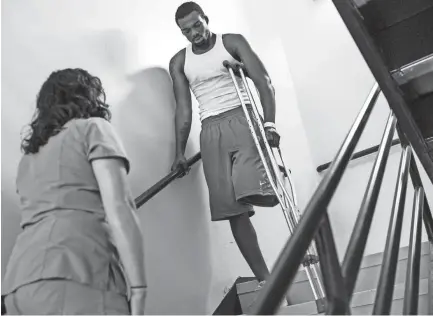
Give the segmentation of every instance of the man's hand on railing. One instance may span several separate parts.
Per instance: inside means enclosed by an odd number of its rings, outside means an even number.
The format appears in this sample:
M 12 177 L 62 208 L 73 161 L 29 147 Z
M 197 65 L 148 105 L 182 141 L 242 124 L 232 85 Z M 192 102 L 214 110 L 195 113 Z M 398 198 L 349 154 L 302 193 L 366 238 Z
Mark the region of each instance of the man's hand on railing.
M 190 166 L 188 164 L 187 160 L 184 155 L 176 155 L 176 156 L 171 168 L 171 171 L 175 171 L 175 170 L 179 169 L 183 172 L 179 175 L 179 179 L 180 178 L 188 174 L 190 170 Z
M 145 203 L 178 177 L 182 177 L 190 170 L 191 166 L 201 159 L 201 153 L 199 152 L 186 161 L 185 156 L 180 157 L 176 157 L 174 161 L 171 169 L 172 171 L 143 193 L 135 199 L 136 207 L 138 209 Z M 178 173 L 182 173 L 179 176 Z

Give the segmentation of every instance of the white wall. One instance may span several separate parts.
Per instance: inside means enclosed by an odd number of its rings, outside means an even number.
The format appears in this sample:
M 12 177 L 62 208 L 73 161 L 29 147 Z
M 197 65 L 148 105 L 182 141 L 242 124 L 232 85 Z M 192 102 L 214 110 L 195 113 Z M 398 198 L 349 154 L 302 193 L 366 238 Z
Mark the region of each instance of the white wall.
M 35 96 L 43 81 L 53 70 L 66 67 L 82 67 L 101 78 L 113 109 L 113 122 L 124 142 L 132 163 L 131 186 L 136 196 L 168 173 L 173 158 L 174 144 L 174 102 L 167 67 L 170 57 L 186 44 L 174 21 L 174 11 L 182 1 L 98 0 L 59 1 L 53 0 L 2 0 L 3 51 L 2 100 L 2 276 L 18 229 L 19 216 L 14 186 L 16 167 L 20 156 L 19 147 L 21 127 L 28 123 L 33 112 Z M 373 78 L 336 12 L 330 0 L 305 0 L 273 1 L 253 0 L 221 1 L 203 0 L 199 2 L 210 17 L 210 27 L 216 32 L 239 32 L 245 35 L 264 62 L 274 82 L 277 100 L 277 125 L 281 134 L 284 158 L 292 170 L 300 206 L 304 207 L 320 179 L 315 167 L 332 159 L 373 84 Z M 228 223 L 210 223 L 208 196 L 200 162 L 187 177 L 175 182 L 142 207 L 140 214 L 145 235 L 147 272 L 151 289 L 146 312 L 152 314 L 211 314 L 222 298 L 224 288 L 232 284 L 237 277 L 252 275 L 233 240 Z M 351 164 L 330 207 L 331 217 L 340 257 L 346 246 L 374 159 L 369 157 Z M 288 229 L 279 208 L 259 209 L 253 220 L 266 261 L 271 267 L 288 237 Z M 382 251 L 392 200 L 399 158 L 398 149 L 394 149 L 391 155 L 368 246 L 367 254 Z M 358 149 L 379 143 L 388 112 L 386 103 L 382 98 L 377 105 Z M 199 120 L 196 111 L 187 152 L 190 156 L 198 151 Z M 407 244 L 412 190 L 409 190 L 402 244 Z
M 174 148 L 173 131 L 174 100 L 170 93 L 171 83 L 165 67 L 177 47 L 184 44 L 182 37 L 172 35 L 176 31 L 172 16 L 164 13 L 167 9 L 161 4 L 154 5 L 150 11 L 142 1 L 129 1 L 128 6 L 122 1 L 4 1 L 2 13 L 3 30 L 2 115 L 2 150 L 3 154 L 2 169 L 2 219 L 3 226 L 2 267 L 5 267 L 15 237 L 18 232 L 17 199 L 14 190 L 14 179 L 19 156 L 20 128 L 29 121 L 33 112 L 36 93 L 51 71 L 67 67 L 81 67 L 102 78 L 109 102 L 113 105 L 113 123 L 123 139 L 132 164 L 130 179 L 134 195 L 138 195 L 168 173 L 172 160 Z M 207 204 L 204 194 L 204 183 L 197 167 L 191 176 L 183 181 L 181 188 L 177 182 L 142 208 L 140 212 L 145 238 L 149 284 L 151 289 L 147 307 L 148 313 L 201 313 L 205 310 L 210 281 L 209 233 L 207 215 L 203 210 Z M 190 155 L 198 150 L 196 132 L 187 148 Z M 174 11 L 179 1 L 171 1 L 170 5 Z M 197 132 L 197 121 L 193 129 Z
M 134 195 L 138 195 L 168 173 L 174 155 L 174 100 L 167 68 L 170 57 L 186 44 L 174 21 L 175 10 L 182 1 L 95 0 L 62 1 L 50 0 L 2 0 L 3 51 L 2 96 L 2 275 L 19 229 L 19 213 L 14 185 L 16 169 L 20 156 L 20 129 L 29 122 L 34 109 L 36 93 L 51 71 L 67 67 L 81 67 L 100 77 L 104 85 L 109 102 L 113 108 L 113 123 L 124 141 L 132 166 L 130 181 Z M 146 312 L 152 314 L 211 314 L 221 300 L 225 286 L 230 286 L 238 276 L 252 276 L 251 272 L 239 252 L 231 234 L 228 223 L 210 223 L 208 196 L 200 162 L 187 177 L 175 182 L 139 209 L 145 235 L 147 272 L 149 277 L 150 289 Z M 293 173 L 297 185 L 300 204 L 304 205 L 315 184 L 314 168 L 296 99 L 294 88 L 287 65 L 282 43 L 278 36 L 264 38 L 254 34 L 255 23 L 247 17 L 243 1 L 207 1 L 199 1 L 209 16 L 212 29 L 216 32 L 239 32 L 245 35 L 265 62 L 277 89 L 278 113 L 277 123 L 283 138 L 283 151 Z M 259 210 L 253 219 L 266 260 L 271 267 L 288 236 L 288 229 L 279 208 Z M 199 122 L 196 111 L 186 155 L 194 155 L 198 150 Z
M 257 14 L 267 18 L 268 23 L 274 22 L 273 26 L 281 36 L 295 87 L 299 109 L 308 139 L 315 167 L 332 160 L 343 141 L 369 92 L 374 82 L 372 75 L 331 1 L 327 0 L 293 0 L 289 1 L 276 1 L 274 7 L 269 7 L 267 14 L 263 14 L 264 2 Z M 344 254 L 368 180 L 375 156 L 367 157 L 351 163 L 341 182 L 336 194 L 329 208 L 334 232 L 340 257 Z M 401 151 L 398 146 L 391 151 L 366 251 L 366 255 L 383 251 L 392 203 Z M 389 113 L 389 106 L 382 95 L 378 101 L 356 150 L 362 149 L 379 144 Z M 408 245 L 413 194 L 412 185 L 409 183 L 401 245 Z M 433 187 L 423 171 L 422 176 L 431 205 L 433 194 Z

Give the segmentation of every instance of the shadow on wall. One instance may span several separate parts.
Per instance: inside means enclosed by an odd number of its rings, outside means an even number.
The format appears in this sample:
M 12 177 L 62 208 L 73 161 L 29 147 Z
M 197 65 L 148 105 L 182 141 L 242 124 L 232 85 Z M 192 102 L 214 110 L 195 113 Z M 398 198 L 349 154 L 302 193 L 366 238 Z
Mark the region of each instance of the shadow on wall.
M 174 182 L 140 208 L 139 213 L 145 238 L 147 275 L 150 289 L 146 310 L 146 314 L 205 314 L 208 295 L 211 284 L 211 271 L 208 208 L 207 197 L 204 191 L 205 185 L 200 162 L 192 168 L 189 175 Z M 148 68 L 131 76 L 132 89 L 124 101 L 114 106 L 113 122 L 121 137 L 131 162 L 130 182 L 134 196 L 137 196 L 168 174 L 174 157 L 174 112 L 175 106 L 171 80 L 166 70 L 162 68 Z M 190 144 L 186 152 L 191 153 L 199 150 Z
M 126 74 L 139 64 L 137 37 L 123 30 L 111 27 L 103 30 L 89 30 L 84 27 L 52 28 L 51 22 L 22 10 L 14 10 L 13 18 L 7 21 L 6 43 L 3 57 L 6 62 L 2 74 L 2 88 L 7 88 L 2 96 L 2 103 L 14 105 L 1 108 L 3 117 L 2 138 L 9 142 L 2 142 L 3 155 L 2 168 L 2 226 L 2 273 L 4 273 L 10 253 L 19 232 L 19 215 L 14 183 L 16 168 L 21 155 L 18 149 L 19 135 L 22 126 L 28 123 L 34 108 L 34 97 L 43 81 L 52 70 L 69 67 L 81 67 L 101 78 L 109 100 L 114 100 L 113 113 L 113 122 L 123 141 L 130 157 L 132 168 L 129 180 L 135 197 L 168 173 L 174 156 L 174 101 L 170 77 L 163 68 L 150 68 L 139 72 L 128 78 Z M 147 314 L 205 314 L 211 277 L 208 220 L 208 206 L 200 163 L 199 162 L 188 176 L 172 184 L 139 210 L 146 241 L 147 267 L 150 289 L 147 308 Z M 21 27 L 29 16 L 39 32 L 33 33 Z M 192 139 L 187 149 L 187 157 L 199 150 L 192 134 Z

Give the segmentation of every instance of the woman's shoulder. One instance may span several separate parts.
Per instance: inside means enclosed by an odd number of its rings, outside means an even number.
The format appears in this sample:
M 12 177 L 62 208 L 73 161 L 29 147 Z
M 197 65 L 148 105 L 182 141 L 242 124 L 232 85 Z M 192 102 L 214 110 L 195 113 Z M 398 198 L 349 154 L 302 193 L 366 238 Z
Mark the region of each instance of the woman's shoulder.
M 72 119 L 69 123 L 73 125 L 82 126 L 97 125 L 101 125 L 110 124 L 106 119 L 99 117 L 91 117 L 89 118 L 80 118 Z
M 68 122 L 70 126 L 74 126 L 79 130 L 85 134 L 86 134 L 90 131 L 95 129 L 100 130 L 104 130 L 109 129 L 111 128 L 111 124 L 106 119 L 98 117 L 91 117 L 89 118 L 80 118 L 74 119 L 69 122 Z

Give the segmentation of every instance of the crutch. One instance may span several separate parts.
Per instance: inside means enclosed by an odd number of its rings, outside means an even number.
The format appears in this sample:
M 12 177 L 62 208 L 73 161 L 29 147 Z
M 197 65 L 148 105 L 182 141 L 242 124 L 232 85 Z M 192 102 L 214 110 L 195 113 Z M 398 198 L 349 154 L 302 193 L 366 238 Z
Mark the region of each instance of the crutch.
M 268 179 L 281 207 L 291 234 L 293 233 L 295 227 L 298 223 L 301 216 L 299 209 L 297 205 L 295 190 L 293 186 L 290 172 L 284 163 L 281 150 L 277 148 L 282 165 L 281 170 L 278 165 L 273 151 L 267 141 L 262 121 L 244 73 L 241 67 L 238 70 L 241 76 L 242 82 L 251 104 L 253 117 L 257 124 L 260 135 L 258 135 L 253 125 L 253 122 L 247 107 L 242 97 L 241 91 L 235 75 L 233 68 L 229 62 L 224 61 L 223 65 L 228 69 L 235 87 L 244 112 L 255 144 L 258 150 L 259 155 L 263 163 Z M 307 251 L 307 256 L 302 263 L 306 272 L 317 306 L 319 313 L 324 311 L 324 299 L 325 295 L 316 264 L 317 260 L 311 260 L 311 258 L 317 258 L 317 253 L 313 243 Z M 261 145 L 260 140 L 266 150 L 275 178 L 272 174 Z M 291 196 L 289 193 L 281 177 L 285 179 L 287 184 L 290 188 Z

